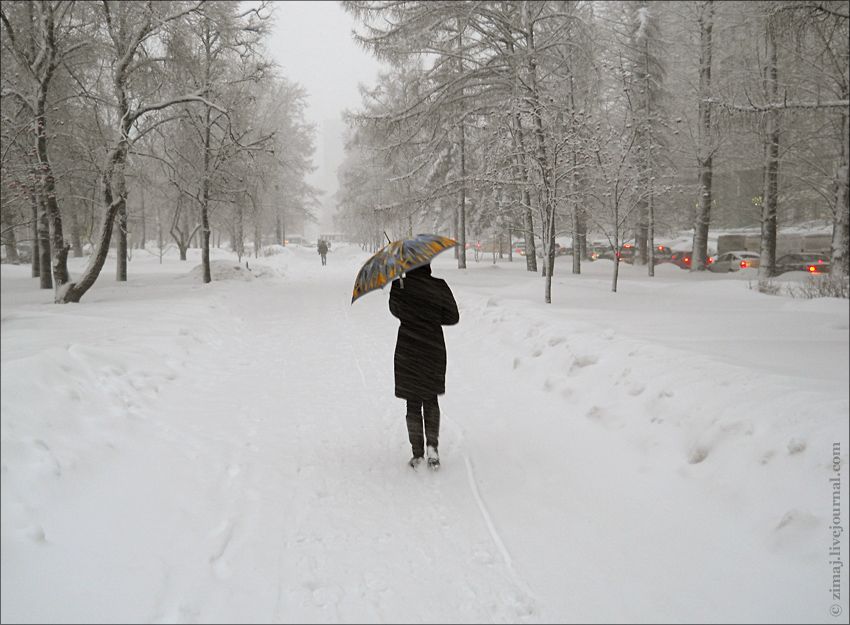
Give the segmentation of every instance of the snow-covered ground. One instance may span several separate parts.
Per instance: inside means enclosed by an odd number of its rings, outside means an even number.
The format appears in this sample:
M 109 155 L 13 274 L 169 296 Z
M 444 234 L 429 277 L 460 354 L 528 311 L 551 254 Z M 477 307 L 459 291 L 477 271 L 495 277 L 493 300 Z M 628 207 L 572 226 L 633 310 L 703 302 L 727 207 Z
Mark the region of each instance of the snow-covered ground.
M 188 262 L 134 253 L 127 284 L 114 283 L 110 265 L 80 305 L 53 306 L 51 291 L 38 291 L 27 266 L 2 268 L 2 622 L 829 622 L 836 604 L 847 614 L 847 568 L 841 570 L 841 600 L 833 600 L 833 478 L 841 477 L 841 525 L 848 526 L 848 301 L 767 296 L 747 287 L 753 274 L 697 275 L 663 264 L 651 280 L 640 267 L 622 266 L 618 293 L 610 292 L 610 261 L 585 264 L 583 276 L 573 276 L 560 258 L 550 306 L 543 303 L 543 281 L 516 263 L 473 262 L 461 272 L 448 252 L 434 262 L 434 274 L 447 280 L 460 306 L 461 323 L 445 330 L 448 353 L 447 393 L 442 399 L 441 471 L 411 472 L 402 401 L 393 397 L 392 360 L 397 322 L 388 312 L 386 290 L 349 304 L 354 275 L 368 255 L 355 246 L 334 245 L 325 268 L 313 249 L 291 248 L 236 270 L 231 255 L 215 250 L 214 284 L 201 284 L 196 250 Z M 848 562 L 848 541 L 841 535 L 841 559 Z M 832 470 L 836 442 L 843 470 Z

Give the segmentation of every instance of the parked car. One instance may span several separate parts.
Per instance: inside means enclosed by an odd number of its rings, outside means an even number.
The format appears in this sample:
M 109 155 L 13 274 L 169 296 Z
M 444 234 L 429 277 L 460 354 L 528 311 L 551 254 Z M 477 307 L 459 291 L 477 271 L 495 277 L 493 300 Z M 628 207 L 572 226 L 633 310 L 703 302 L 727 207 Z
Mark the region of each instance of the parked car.
M 525 256 L 526 254 L 526 241 L 515 241 L 513 247 L 513 253 L 518 255 Z M 542 243 L 539 241 L 535 241 L 535 253 L 538 258 L 542 258 Z
M 633 264 L 636 253 L 637 254 L 638 248 L 632 243 L 624 243 L 621 248 L 619 254 L 619 260 L 626 263 Z M 653 256 L 654 264 L 657 265 L 664 262 L 670 262 L 671 253 L 670 248 L 659 244 L 655 249 Z M 615 259 L 615 254 L 608 246 L 604 251 L 599 254 L 599 258 Z
M 776 275 L 791 271 L 805 271 L 812 274 L 817 274 L 828 273 L 830 269 L 830 260 L 828 255 L 817 253 L 791 253 L 778 258 L 776 262 Z
M 604 247 L 604 250 L 599 254 L 599 258 L 613 260 L 617 257 L 619 257 L 620 261 L 631 263 L 633 260 L 634 254 L 636 249 L 632 243 L 623 243 L 620 248 L 620 251 L 617 253 L 613 250 L 610 245 Z
M 758 268 L 760 256 L 757 253 L 748 251 L 733 251 L 722 254 L 715 257 L 713 262 L 707 267 L 710 271 L 718 273 L 724 273 L 736 271 L 747 268 Z
M 693 254 L 691 249 L 686 251 L 676 251 L 672 252 L 669 261 L 664 262 L 670 262 L 683 269 L 690 269 Z M 713 266 L 715 259 L 714 255 L 706 258 L 706 264 L 709 269 Z
M 594 261 L 599 259 L 604 254 L 606 250 L 611 249 L 608 245 L 600 243 L 593 243 L 586 246 L 586 259 L 590 261 Z
M 655 257 L 656 264 L 664 262 L 670 262 L 672 255 L 672 251 L 669 247 L 662 245 L 656 245 L 653 254 L 654 259 Z

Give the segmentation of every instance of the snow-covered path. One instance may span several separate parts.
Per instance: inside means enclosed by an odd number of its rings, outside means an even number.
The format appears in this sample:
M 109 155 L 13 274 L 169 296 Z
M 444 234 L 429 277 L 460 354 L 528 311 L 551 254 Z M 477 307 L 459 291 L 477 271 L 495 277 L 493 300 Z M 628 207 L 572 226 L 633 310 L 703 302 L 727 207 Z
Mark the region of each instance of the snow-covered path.
M 462 323 L 446 330 L 449 360 L 438 473 L 410 471 L 402 402 L 393 397 L 392 358 L 396 327 L 382 291 L 348 304 L 353 275 L 365 256 L 356 248 L 334 250 L 325 268 L 310 249 L 252 262 L 251 280 L 230 277 L 202 287 L 176 261 L 161 267 L 141 259 L 129 284 L 101 284 L 80 306 L 54 307 L 25 280 L 24 268 L 3 267 L 3 597 L 2 622 L 748 622 L 769 621 L 828 622 L 830 570 L 826 565 L 833 441 L 847 463 L 847 365 L 822 376 L 790 376 L 792 346 L 812 342 L 828 362 L 847 363 L 847 311 L 842 302 L 781 302 L 707 275 L 705 284 L 679 283 L 675 272 L 651 284 L 648 304 L 638 295 L 642 282 L 627 283 L 613 301 L 590 273 L 574 283 L 565 275 L 559 293 L 571 292 L 570 309 L 538 305 L 539 281 L 516 267 L 477 265 L 459 273 L 446 253 L 435 266 L 456 292 Z M 708 301 L 724 301 L 732 311 L 770 309 L 780 345 L 770 344 L 753 323 L 745 364 L 738 366 L 707 322 L 679 348 L 672 314 L 665 340 L 649 341 L 641 334 L 661 328 L 648 314 L 682 306 L 684 300 L 702 311 Z M 613 302 L 628 304 L 635 328 L 617 322 Z
M 187 465 L 187 492 L 194 493 L 183 505 L 196 513 L 201 541 L 179 562 L 195 564 L 173 576 L 168 595 L 158 607 L 167 621 L 184 620 L 186 613 L 199 621 L 347 622 L 420 620 L 514 621 L 529 609 L 509 574 L 490 551 L 488 531 L 469 496 L 463 499 L 464 465 L 452 467 L 439 476 L 414 474 L 405 467 L 407 449 L 400 403 L 386 396 L 386 384 L 370 382 L 387 378 L 387 357 L 394 336 L 374 331 L 377 319 L 364 314 L 353 324 L 346 299 L 352 276 L 330 269 L 322 276 L 307 275 L 291 289 L 268 288 L 260 310 L 247 309 L 241 296 L 228 312 L 235 317 L 237 331 L 222 340 L 220 367 L 199 371 L 198 380 L 186 380 L 198 401 L 187 402 L 184 388 L 160 397 L 162 413 L 175 412 L 191 429 L 179 432 L 178 440 L 195 444 Z M 191 588 L 203 576 L 227 581 L 226 592 L 210 598 L 206 584 L 195 594 Z M 200 477 L 191 471 L 192 464 L 214 470 Z M 226 388 L 240 388 L 238 395 L 222 391 Z M 449 571 L 467 571 L 460 580 Z

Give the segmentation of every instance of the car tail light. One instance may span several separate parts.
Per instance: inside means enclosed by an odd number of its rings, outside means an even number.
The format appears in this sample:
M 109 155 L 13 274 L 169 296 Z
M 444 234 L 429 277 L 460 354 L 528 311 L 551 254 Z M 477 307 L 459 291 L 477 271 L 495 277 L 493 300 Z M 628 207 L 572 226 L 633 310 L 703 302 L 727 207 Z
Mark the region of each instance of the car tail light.
M 743 268 L 748 268 L 750 265 L 748 261 L 746 261 L 742 260 L 740 263 L 740 267 Z
M 818 259 L 818 264 L 823 264 L 823 260 L 822 259 Z
M 691 263 L 690 262 L 690 258 L 686 256 L 686 257 L 683 258 L 683 262 L 687 264 Z
M 707 262 L 707 264 L 712 264 L 714 262 L 714 258 L 712 257 L 708 257 Z
M 814 265 L 809 265 L 808 267 L 808 271 L 813 273 L 818 271 L 818 268 Z

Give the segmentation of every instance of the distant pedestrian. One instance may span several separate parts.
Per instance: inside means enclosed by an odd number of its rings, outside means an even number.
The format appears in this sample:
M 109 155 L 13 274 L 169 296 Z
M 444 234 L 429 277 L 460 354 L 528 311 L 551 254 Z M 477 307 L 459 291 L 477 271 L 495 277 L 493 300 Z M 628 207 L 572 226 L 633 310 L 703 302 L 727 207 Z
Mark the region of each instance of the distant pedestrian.
M 406 272 L 402 280 L 392 281 L 389 303 L 390 312 L 400 320 L 394 359 L 395 396 L 407 400 L 406 421 L 413 456 L 408 464 L 415 469 L 422 463 L 427 449 L 428 465 L 436 470 L 440 463 L 438 449 L 440 421 L 438 395 L 445 394 L 446 350 L 442 326 L 458 324 L 459 314 L 452 292 L 445 281 L 432 277 L 430 264 Z
M 328 245 L 325 241 L 320 239 L 318 242 L 318 252 L 321 257 L 322 266 L 326 265 L 327 261 Z

